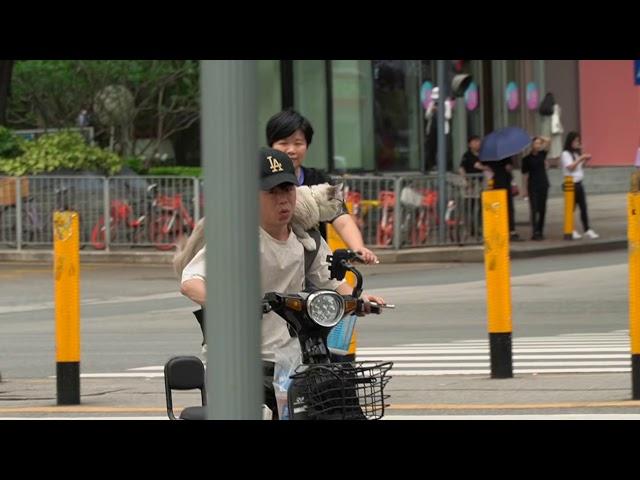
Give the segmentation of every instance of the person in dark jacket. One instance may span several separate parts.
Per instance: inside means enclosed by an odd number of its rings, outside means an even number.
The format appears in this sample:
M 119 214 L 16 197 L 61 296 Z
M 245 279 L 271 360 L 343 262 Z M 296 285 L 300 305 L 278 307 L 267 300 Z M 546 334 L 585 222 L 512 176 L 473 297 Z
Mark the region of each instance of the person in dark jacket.
M 270 118 L 266 127 L 267 144 L 272 148 L 285 152 L 293 161 L 299 184 L 309 186 L 325 183 L 332 183 L 327 174 L 320 170 L 306 167 L 302 165 L 308 149 L 312 141 L 314 131 L 310 122 L 298 112 L 292 109 L 288 109 L 278 113 Z M 376 255 L 364 245 L 362 234 L 356 223 L 346 209 L 330 222 L 350 250 L 360 252 L 365 262 L 370 264 L 379 262 Z M 326 238 L 326 226 L 322 223 L 320 227 L 322 235 Z
M 467 213 L 470 226 L 470 231 L 471 235 L 476 235 L 476 230 L 481 232 L 482 226 L 482 211 L 481 207 L 480 196 L 482 189 L 482 178 L 477 176 L 490 168 L 481 163 L 479 159 L 479 152 L 481 144 L 481 138 L 477 135 L 471 135 L 468 139 L 468 149 L 463 155 L 459 169 L 459 173 L 464 180 L 466 193 L 465 195 L 466 205 L 465 209 Z M 466 175 L 476 175 L 470 180 Z
M 548 150 L 550 145 L 550 139 L 538 136 L 533 138 L 531 152 L 523 158 L 522 163 L 521 171 L 523 175 L 523 189 L 528 193 L 532 230 L 532 235 L 531 239 L 538 241 L 544 239 L 544 227 L 549 184 L 547 173 L 548 163 L 546 159 Z

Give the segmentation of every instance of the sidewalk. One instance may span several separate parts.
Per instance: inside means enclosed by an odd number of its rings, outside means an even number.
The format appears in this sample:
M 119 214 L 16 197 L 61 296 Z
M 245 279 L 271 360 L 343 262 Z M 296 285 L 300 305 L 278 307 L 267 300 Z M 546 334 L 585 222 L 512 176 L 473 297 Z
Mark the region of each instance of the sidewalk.
M 631 373 L 608 373 L 586 374 L 574 373 L 570 374 L 537 374 L 518 375 L 510 379 L 491 379 L 488 375 L 393 377 L 386 391 L 390 395 L 388 408 L 385 413 L 389 417 L 423 415 L 453 416 L 464 415 L 538 415 L 542 416 L 576 414 L 640 414 L 640 401 L 631 400 Z M 13 418 L 143 418 L 166 419 L 164 385 L 162 377 L 138 378 L 81 379 L 81 405 L 56 406 L 56 379 L 6 379 L 0 385 L 0 419 Z M 175 411 L 200 403 L 199 393 L 174 392 Z
M 416 378 L 406 377 L 396 377 L 391 380 L 391 414 L 401 414 L 458 415 L 462 414 L 485 415 L 532 414 L 543 415 L 577 413 L 615 413 L 640 414 L 640 400 L 632 400 L 631 383 L 631 373 L 613 373 L 521 374 L 509 379 L 492 379 L 487 375 L 434 376 Z
M 575 241 L 563 241 L 564 209 L 564 197 L 553 197 L 548 200 L 545 237 L 545 241 L 530 241 L 531 231 L 529 220 L 529 207 L 528 202 L 519 197 L 515 199 L 516 219 L 516 226 L 522 240 L 511 244 L 511 258 L 526 258 L 557 254 L 580 253 L 627 248 L 627 193 L 613 193 L 615 194 L 587 195 L 591 227 L 601 235 L 597 240 L 584 239 Z M 396 250 L 374 249 L 382 263 L 473 262 L 484 262 L 482 244 L 477 246 L 424 248 Z M 80 252 L 81 261 L 91 263 L 171 263 L 172 252 L 160 252 L 152 249 L 138 250 L 129 249 L 106 252 L 86 248 Z M 4 249 L 0 251 L 0 262 L 13 261 L 23 262 L 27 261 L 52 262 L 52 250 L 24 249 L 20 251 Z M 575 214 L 575 228 L 582 233 L 578 210 Z
M 596 240 L 583 239 L 574 241 L 563 240 L 564 217 L 564 197 L 549 198 L 547 204 L 545 241 L 530 241 L 531 231 L 529 219 L 529 204 L 520 197 L 514 199 L 516 218 L 516 228 L 522 241 L 511 242 L 511 258 L 527 258 L 557 254 L 582 253 L 627 248 L 627 193 L 615 193 L 614 194 L 588 195 L 587 201 L 591 226 L 601 237 Z M 382 263 L 441 262 L 484 262 L 483 245 L 478 246 L 407 249 L 398 251 L 380 250 L 376 251 Z M 574 215 L 574 227 L 578 232 L 582 232 L 578 209 Z

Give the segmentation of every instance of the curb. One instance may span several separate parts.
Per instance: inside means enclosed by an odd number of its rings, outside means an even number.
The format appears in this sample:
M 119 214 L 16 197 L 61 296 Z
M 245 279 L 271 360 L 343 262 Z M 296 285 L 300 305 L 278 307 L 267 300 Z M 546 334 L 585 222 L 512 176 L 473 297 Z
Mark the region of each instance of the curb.
M 536 248 L 526 248 L 518 249 L 518 246 L 512 247 L 511 252 L 511 258 L 531 258 L 550 255 L 569 254 L 575 254 L 597 252 L 617 250 L 628 248 L 628 241 L 625 237 L 624 239 L 616 239 L 597 241 L 566 241 L 566 245 L 559 245 Z
M 454 263 L 458 262 L 471 263 L 484 263 L 484 249 L 482 245 L 467 247 L 449 247 L 392 251 L 376 251 L 381 263 L 389 264 L 396 263 Z M 526 244 L 518 242 L 511 245 L 510 252 L 510 259 L 521 259 L 566 254 L 574 254 L 607 251 L 626 249 L 628 245 L 627 239 L 618 238 L 616 239 L 581 242 L 568 241 L 552 245 L 531 245 L 531 241 Z
M 484 246 L 478 245 L 465 247 L 449 247 L 396 250 L 374 250 L 381 263 L 387 264 L 416 263 L 484 263 Z M 531 258 L 554 255 L 586 253 L 626 249 L 629 241 L 625 238 L 588 241 L 568 241 L 551 245 L 534 245 L 517 242 L 511 245 L 510 252 L 511 259 Z M 84 263 L 118 263 L 141 264 L 170 264 L 173 257 L 173 252 L 167 252 L 89 251 L 85 252 L 80 251 L 80 260 Z M 30 262 L 51 263 L 53 259 L 53 252 L 49 250 L 0 250 L 0 262 Z
M 173 257 L 173 252 L 126 252 L 116 251 L 104 252 L 80 251 L 80 263 L 121 263 L 144 264 L 170 264 Z M 19 251 L 11 250 L 0 250 L 0 262 L 30 262 L 53 263 L 53 252 L 50 250 L 23 250 Z

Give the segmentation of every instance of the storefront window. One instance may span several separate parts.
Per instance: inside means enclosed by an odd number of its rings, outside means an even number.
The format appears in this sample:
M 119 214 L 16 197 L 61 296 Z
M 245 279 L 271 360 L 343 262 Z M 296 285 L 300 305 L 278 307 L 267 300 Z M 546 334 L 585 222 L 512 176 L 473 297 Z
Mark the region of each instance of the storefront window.
M 420 64 L 416 61 L 392 60 L 372 60 L 374 87 L 374 121 L 376 170 L 381 171 L 400 171 L 415 170 L 420 168 L 419 142 L 419 130 L 421 111 L 420 92 L 419 88 Z
M 507 116 L 507 126 L 522 126 L 522 104 L 521 99 L 522 87 L 520 71 L 520 60 L 506 60 L 506 76 L 503 88 L 503 96 L 506 104 Z
M 258 80 L 258 145 L 265 145 L 266 141 L 266 136 L 265 131 L 267 122 L 269 118 L 281 110 L 282 98 L 281 91 L 280 60 L 257 60 Z
M 526 81 L 526 89 L 524 93 L 524 99 L 525 105 L 522 105 L 526 112 L 524 122 L 525 127 L 532 135 L 536 135 L 540 134 L 540 116 L 538 112 L 539 104 L 544 94 L 544 61 L 536 60 L 526 60 L 522 61 L 523 67 L 523 86 Z
M 420 110 L 423 149 L 422 152 L 422 160 L 419 168 L 429 171 L 436 168 L 437 164 L 437 145 L 436 130 L 432 128 L 431 122 L 435 119 L 428 120 L 427 113 L 432 102 L 431 96 L 433 89 L 437 86 L 436 67 L 436 60 L 422 60 L 421 65 L 421 112 Z
M 331 62 L 333 126 L 334 150 L 334 168 L 336 172 L 347 171 L 370 171 L 375 170 L 373 112 L 373 84 L 371 70 L 371 61 L 365 60 L 335 60 Z
M 491 97 L 493 102 L 493 131 L 501 128 L 507 126 L 508 122 L 507 115 L 507 108 L 505 100 L 505 92 L 507 81 L 506 65 L 507 61 L 505 60 L 492 60 L 491 65 L 492 93 Z
M 329 169 L 327 106 L 327 94 L 325 60 L 297 60 L 293 62 L 294 96 L 295 109 L 310 121 L 314 129 L 313 143 L 305 159 L 305 166 L 325 170 Z
M 470 68 L 468 73 L 472 74 L 473 80 L 472 85 L 467 90 L 463 99 L 465 105 L 465 109 L 467 113 L 467 137 L 471 135 L 476 135 L 483 136 L 484 132 L 483 117 L 483 109 L 487 107 L 482 100 L 485 86 L 483 82 L 482 61 L 478 60 L 474 60 L 470 62 Z
M 437 165 L 437 115 L 430 124 L 425 114 L 431 102 L 430 93 L 437 84 L 437 60 L 384 60 L 289 60 L 287 96 L 297 110 L 312 122 L 315 132 L 314 139 L 305 162 L 308 166 L 336 172 L 405 171 L 434 170 Z M 493 130 L 509 125 L 524 127 L 533 135 L 539 133 L 539 117 L 537 105 L 544 92 L 544 60 L 472 60 L 463 62 L 461 73 L 472 74 L 473 83 L 463 96 L 455 99 L 447 140 L 447 169 L 455 171 L 466 148 L 468 135 L 483 135 Z M 258 108 L 259 144 L 265 144 L 264 131 L 268 118 L 282 109 L 282 69 L 279 60 L 259 60 L 258 64 L 259 86 Z

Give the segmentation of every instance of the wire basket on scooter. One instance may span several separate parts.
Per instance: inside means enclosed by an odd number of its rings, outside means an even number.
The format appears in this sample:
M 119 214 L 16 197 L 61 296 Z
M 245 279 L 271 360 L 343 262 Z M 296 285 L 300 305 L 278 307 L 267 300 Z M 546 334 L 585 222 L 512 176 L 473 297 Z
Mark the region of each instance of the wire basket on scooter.
M 394 362 L 355 362 L 353 363 L 336 363 L 316 365 L 304 365 L 291 377 L 295 386 L 296 394 L 290 409 L 294 417 L 315 420 L 365 420 L 382 418 L 386 405 L 385 400 L 390 396 L 384 394 L 384 388 L 391 377 L 387 375 Z

